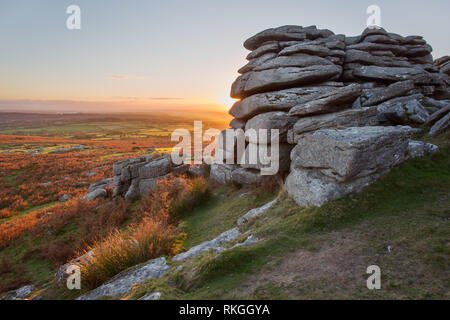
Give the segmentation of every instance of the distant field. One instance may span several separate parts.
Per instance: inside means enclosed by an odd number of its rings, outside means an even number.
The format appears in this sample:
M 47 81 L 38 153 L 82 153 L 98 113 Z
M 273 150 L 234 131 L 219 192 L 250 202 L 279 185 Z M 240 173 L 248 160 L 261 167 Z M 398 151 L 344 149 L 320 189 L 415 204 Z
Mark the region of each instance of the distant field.
M 126 139 L 162 137 L 170 137 L 170 135 L 175 129 L 182 128 L 192 130 L 193 126 L 194 120 L 202 120 L 204 128 L 213 128 L 222 129 L 226 128 L 231 117 L 224 113 L 206 113 L 202 114 L 194 113 L 163 113 L 159 112 L 151 114 L 114 114 L 110 115 L 96 114 L 65 114 L 61 115 L 33 114 L 22 114 L 10 113 L 1 113 L 0 122 L 0 134 L 15 135 L 32 135 L 46 137 L 57 137 L 71 139 L 107 140 Z

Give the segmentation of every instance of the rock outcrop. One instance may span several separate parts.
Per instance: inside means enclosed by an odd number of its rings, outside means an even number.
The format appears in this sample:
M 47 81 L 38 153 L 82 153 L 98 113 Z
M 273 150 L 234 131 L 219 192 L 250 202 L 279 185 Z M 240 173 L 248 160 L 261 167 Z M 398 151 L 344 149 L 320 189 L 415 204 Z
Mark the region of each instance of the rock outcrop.
M 239 70 L 240 75 L 232 85 L 231 96 L 240 99 L 229 111 L 234 118 L 230 124 L 231 130 L 270 129 L 278 130 L 264 136 L 270 150 L 276 140 L 280 145 L 280 173 L 290 171 L 285 186 L 297 203 L 304 206 L 319 205 L 361 190 L 398 164 L 407 159 L 409 138 L 414 131 L 410 128 L 394 126 L 410 124 L 431 125 L 430 135 L 436 135 L 448 129 L 450 116 L 447 101 L 441 100 L 449 94 L 449 68 L 450 58 L 446 57 L 433 61 L 431 46 L 420 36 L 401 36 L 382 29 L 367 29 L 360 35 L 353 38 L 335 34 L 329 30 L 321 30 L 314 27 L 285 26 L 266 30 L 247 40 L 243 46 L 252 51 L 247 57 L 249 63 Z M 257 164 L 250 165 L 240 162 L 213 165 L 210 175 L 221 183 L 233 181 L 233 176 L 250 184 L 258 180 L 257 171 L 264 168 Z M 246 153 L 257 153 L 262 146 L 259 134 L 255 137 L 246 137 Z M 228 153 L 234 146 L 226 146 Z M 255 170 L 252 175 L 244 170 Z
M 109 178 L 96 182 L 89 187 L 87 194 L 82 197 L 82 199 L 87 200 L 94 200 L 98 198 L 103 198 L 107 196 L 107 189 L 109 188 L 113 188 L 114 183 L 113 178 Z
M 172 175 L 176 175 L 188 172 L 190 166 L 186 164 L 180 165 L 175 165 L 169 155 L 158 158 L 151 156 L 129 159 L 117 162 L 113 165 L 114 179 L 114 196 L 122 196 L 130 200 L 138 196 L 147 194 L 150 191 L 154 189 L 157 181 L 164 179 Z

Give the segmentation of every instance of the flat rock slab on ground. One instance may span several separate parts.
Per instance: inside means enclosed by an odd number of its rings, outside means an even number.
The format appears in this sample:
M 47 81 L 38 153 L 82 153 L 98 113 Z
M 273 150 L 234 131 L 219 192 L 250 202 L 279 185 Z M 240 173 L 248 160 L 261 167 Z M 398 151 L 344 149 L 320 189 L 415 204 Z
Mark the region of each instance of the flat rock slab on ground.
M 160 278 L 166 274 L 170 268 L 167 264 L 165 258 L 161 257 L 150 261 L 144 265 L 128 271 L 121 272 L 108 282 L 84 295 L 80 296 L 77 300 L 95 300 L 101 297 L 111 297 L 122 296 L 130 291 L 134 284 L 140 283 L 148 279 L 153 279 Z
M 240 234 L 239 228 L 234 228 L 223 233 L 217 237 L 212 240 L 204 242 L 201 244 L 193 247 L 187 251 L 177 255 L 172 258 L 173 261 L 179 261 L 195 257 L 211 249 L 213 250 L 219 248 L 223 244 L 230 242 L 236 239 Z
M 253 209 L 248 212 L 237 220 L 237 225 L 240 226 L 244 225 L 245 223 L 251 219 L 264 213 L 276 203 L 276 199 L 268 203 L 261 207 Z

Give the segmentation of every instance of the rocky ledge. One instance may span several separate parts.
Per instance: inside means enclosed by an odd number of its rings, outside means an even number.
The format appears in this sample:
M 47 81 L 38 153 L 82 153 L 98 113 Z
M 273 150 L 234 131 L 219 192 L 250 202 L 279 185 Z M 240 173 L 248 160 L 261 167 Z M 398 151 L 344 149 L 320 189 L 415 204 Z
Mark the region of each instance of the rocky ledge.
M 230 110 L 233 119 L 228 130 L 237 133 L 241 130 L 277 129 L 280 133 L 275 137 L 280 143 L 280 176 L 287 175 L 286 189 L 298 204 L 304 206 L 317 206 L 362 190 L 396 165 L 407 159 L 411 152 L 416 156 L 426 154 L 425 149 L 435 153 L 437 147 L 433 147 L 409 143 L 409 138 L 415 131 L 410 126 L 429 126 L 431 137 L 441 133 L 450 127 L 450 57 L 433 60 L 431 46 L 420 36 L 403 36 L 380 29 L 365 29 L 361 35 L 353 37 L 335 34 L 331 31 L 315 27 L 284 26 L 263 31 L 245 41 L 244 47 L 251 51 L 247 57 L 248 63 L 239 70 L 240 75 L 232 85 L 231 96 L 240 99 Z M 211 177 L 221 183 L 234 182 L 254 184 L 268 178 L 260 174 L 261 165 L 249 165 L 244 162 L 239 165 L 217 164 L 211 167 Z M 232 157 L 235 146 L 223 145 L 224 161 Z M 258 143 L 247 137 L 246 148 Z M 269 144 L 273 143 L 273 135 L 265 137 Z

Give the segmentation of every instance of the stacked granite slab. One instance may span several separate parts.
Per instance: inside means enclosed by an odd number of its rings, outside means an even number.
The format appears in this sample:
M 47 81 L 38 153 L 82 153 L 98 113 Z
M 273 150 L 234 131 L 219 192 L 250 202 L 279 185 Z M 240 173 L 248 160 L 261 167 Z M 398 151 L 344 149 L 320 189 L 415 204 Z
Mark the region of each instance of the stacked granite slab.
M 188 164 L 176 165 L 172 162 L 170 155 L 157 158 L 153 155 L 150 156 L 128 159 L 117 162 L 113 164 L 114 180 L 114 196 L 122 196 L 128 199 L 132 199 L 138 196 L 144 195 L 155 188 L 156 182 L 172 175 L 176 175 L 188 172 L 190 166 Z
M 259 148 L 266 148 L 263 153 L 271 154 L 273 142 L 277 142 L 279 154 L 278 173 L 282 175 L 288 172 L 290 167 L 290 159 L 289 155 L 293 146 L 287 142 L 290 132 L 298 118 L 289 112 L 292 108 L 306 102 L 311 101 L 337 89 L 343 88 L 343 83 L 337 81 L 342 73 L 345 54 L 345 36 L 335 34 L 329 30 L 320 30 L 315 27 L 285 26 L 277 28 L 266 30 L 247 40 L 243 45 L 252 52 L 246 57 L 250 62 L 239 70 L 240 75 L 232 86 L 231 97 L 241 99 L 232 108 L 229 113 L 236 118 L 229 124 L 233 130 L 245 130 L 254 129 L 258 134 L 255 136 L 247 135 L 245 157 L 241 159 L 240 165 L 228 166 L 214 165 L 211 171 L 212 177 L 219 176 L 223 177 L 222 182 L 226 181 L 228 176 L 231 181 L 251 184 L 262 178 L 261 170 L 267 169 L 263 159 L 259 159 Z M 258 150 L 257 163 L 249 161 L 251 150 Z M 258 133 L 260 129 L 266 129 L 268 134 L 263 136 Z M 279 130 L 277 134 L 271 135 L 271 129 Z M 311 110 L 311 114 L 320 113 Z
M 363 87 L 362 95 L 355 104 L 355 107 L 364 107 L 377 106 L 379 121 L 384 122 L 388 121 L 395 124 L 416 123 L 421 124 L 425 123 L 435 107 L 423 102 L 425 97 L 443 97 L 449 93 L 449 82 L 445 80 L 447 76 L 439 72 L 439 68 L 433 64 L 432 49 L 421 36 L 411 36 L 403 37 L 397 34 L 391 33 L 381 29 L 366 29 L 359 37 L 346 37 L 346 50 L 344 70 L 341 80 L 345 82 L 360 83 Z
M 438 68 L 440 72 L 448 76 L 450 76 L 450 56 L 444 56 L 434 61 L 434 65 Z

